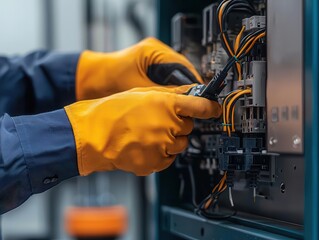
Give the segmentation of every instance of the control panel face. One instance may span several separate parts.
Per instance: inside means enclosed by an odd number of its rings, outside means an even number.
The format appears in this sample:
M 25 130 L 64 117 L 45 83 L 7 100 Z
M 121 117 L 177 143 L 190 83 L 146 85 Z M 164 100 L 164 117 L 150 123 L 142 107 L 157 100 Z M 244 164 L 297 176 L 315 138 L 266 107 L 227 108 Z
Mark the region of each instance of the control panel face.
M 224 73 L 221 86 L 222 89 L 214 99 L 220 103 L 223 109 L 223 114 L 219 119 L 195 120 L 194 132 L 189 136 L 189 146 L 177 159 L 173 168 L 167 174 L 170 180 L 175 182 L 177 188 L 176 193 L 167 193 L 175 199 L 174 203 L 183 208 L 192 209 L 199 216 L 210 219 L 227 219 L 241 212 L 302 225 L 303 221 L 303 198 L 304 186 L 303 171 L 304 167 L 303 156 L 303 55 L 302 0 L 245 0 L 240 2 L 234 1 L 222 1 L 205 6 L 200 13 L 189 14 L 179 13 L 172 18 L 172 47 L 187 57 L 196 67 L 207 85 Z

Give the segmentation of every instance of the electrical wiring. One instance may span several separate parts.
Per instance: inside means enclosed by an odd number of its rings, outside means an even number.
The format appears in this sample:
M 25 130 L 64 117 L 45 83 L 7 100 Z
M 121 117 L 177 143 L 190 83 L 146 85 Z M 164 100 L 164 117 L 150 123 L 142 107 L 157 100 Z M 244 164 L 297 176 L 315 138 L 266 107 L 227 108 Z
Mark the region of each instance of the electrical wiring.
M 236 61 L 234 58 L 230 58 L 227 63 L 223 70 L 216 74 L 212 80 L 206 85 L 204 90 L 202 91 L 201 96 L 210 99 L 210 97 L 214 96 L 222 90 L 226 85 L 224 81 L 227 76 L 227 74 L 228 72 Z
M 226 51 L 226 52 L 230 58 L 234 57 L 236 58 L 235 54 L 237 49 L 233 48 L 232 49 L 228 35 L 228 26 L 227 19 L 230 13 L 233 12 L 245 12 L 251 15 L 255 14 L 256 13 L 254 8 L 250 1 L 246 0 L 229 0 L 225 1 L 222 1 L 218 7 L 217 10 L 217 16 L 218 24 L 220 31 L 220 37 L 222 45 Z M 241 66 L 237 61 L 235 65 L 236 70 L 238 77 L 238 79 L 241 79 L 242 75 L 241 74 L 242 71 Z
M 226 107 L 226 121 L 227 127 L 226 125 L 228 136 L 231 136 L 231 130 L 230 126 L 233 126 L 234 124 L 234 122 L 229 122 L 230 116 L 229 116 L 231 112 L 232 108 L 234 108 L 236 101 L 242 96 L 246 94 L 251 94 L 251 89 L 244 89 L 246 90 L 242 90 L 234 95 L 229 102 Z M 235 130 L 234 126 L 232 129 Z
M 242 0 L 223 0 L 219 5 L 217 9 L 218 23 L 220 29 L 221 39 L 222 44 L 230 59 L 225 67 L 222 72 L 230 70 L 230 65 L 235 64 L 238 77 L 238 81 L 242 79 L 242 69 L 241 65 L 239 61 L 249 53 L 257 41 L 262 38 L 266 35 L 264 28 L 249 33 L 243 37 L 245 26 L 242 26 L 241 30 L 236 37 L 234 44 L 232 49 L 227 33 L 227 16 L 233 11 L 239 11 L 246 12 L 252 14 L 256 13 L 252 3 L 250 1 Z M 250 94 L 251 90 L 238 90 L 228 94 L 223 102 L 223 131 L 227 132 L 229 136 L 235 131 L 234 116 L 235 109 L 233 105 L 238 99 L 240 97 L 245 94 Z
M 223 130 L 224 132 L 227 131 L 226 125 L 227 127 L 226 116 L 226 107 L 227 103 L 231 97 L 238 93 L 239 92 L 241 91 L 239 90 L 235 90 L 231 92 L 227 94 L 227 95 L 224 99 L 222 106 L 223 114 Z
M 223 113 L 223 131 L 227 131 L 229 134 L 227 135 L 230 135 L 230 127 L 232 127 L 232 131 L 235 131 L 234 121 L 232 120 L 231 124 L 229 121 L 229 112 L 234 104 L 242 95 L 251 93 L 251 90 L 249 89 L 243 90 L 239 89 L 229 93 L 224 100 L 222 105 Z
M 251 90 L 247 89 L 242 91 L 238 90 L 231 93 L 226 97 L 223 103 L 223 131 L 227 131 L 227 132 L 229 136 L 231 135 L 231 131 L 233 132 L 235 131 L 234 116 L 235 109 L 233 106 L 235 102 L 236 101 L 237 101 L 239 97 L 245 94 L 251 94 Z M 239 45 L 239 40 L 244 30 L 244 26 L 241 31 L 237 37 L 235 43 L 234 48 L 236 48 L 236 56 L 239 60 L 240 59 L 250 52 L 250 51 L 257 41 L 261 38 L 265 37 L 265 29 L 262 29 L 250 34 L 250 35 L 246 36 L 246 37 L 241 44 L 242 48 L 240 49 L 238 45 Z M 240 70 L 238 75 L 242 75 Z M 229 117 L 229 116 L 231 112 L 231 117 Z M 228 120 L 231 119 L 231 122 Z M 229 106 L 228 104 L 229 101 Z
M 240 40 L 240 44 L 238 48 L 239 49 L 241 49 L 246 42 L 251 38 L 258 35 L 259 34 L 263 32 L 265 32 L 265 28 L 262 28 L 251 32 L 247 34 Z
M 264 37 L 266 36 L 265 29 L 262 30 L 264 31 L 259 31 L 255 32 L 253 36 L 252 37 L 248 38 L 247 42 L 243 43 L 243 46 L 239 48 L 237 54 L 236 52 L 236 56 L 239 60 L 240 59 L 249 53 L 252 48 L 259 39 Z M 254 35 L 258 34 L 259 35 L 255 36 Z
M 234 55 L 234 52 L 229 43 L 229 37 L 228 39 L 227 29 L 223 27 L 224 20 L 223 22 L 224 17 L 223 13 L 228 4 L 231 3 L 231 0 L 221 3 L 221 6 L 217 14 L 218 16 L 218 23 L 221 35 L 221 39 L 222 43 L 225 47 L 225 49 L 227 53 L 229 56 L 230 57 Z
M 220 91 L 227 83 L 225 80 L 228 72 L 232 67 L 237 74 L 238 80 L 242 80 L 243 78 L 242 60 L 249 54 L 258 41 L 266 36 L 266 28 L 255 30 L 246 31 L 246 27 L 242 26 L 240 30 L 234 38 L 229 34 L 234 34 L 234 31 L 230 32 L 229 25 L 229 15 L 236 12 L 244 13 L 247 17 L 250 15 L 256 15 L 256 11 L 252 2 L 248 0 L 222 0 L 217 9 L 217 24 L 220 31 L 220 41 L 229 58 L 225 66 L 208 84 L 205 89 L 201 92 L 202 96 L 212 99 L 217 99 Z M 227 180 L 227 172 L 226 171 L 217 184 L 213 188 L 209 195 L 204 198 L 195 208 L 195 212 L 200 216 L 210 219 L 227 219 L 237 214 L 232 193 L 232 184 Z M 235 117 L 236 103 L 245 96 L 252 94 L 252 90 L 245 87 L 230 92 L 223 98 L 222 107 L 223 112 L 222 117 L 222 130 L 227 133 L 230 138 L 233 131 L 235 133 Z M 232 212 L 219 212 L 218 203 L 221 194 L 225 192 L 228 187 L 228 197 Z M 229 177 L 232 172 L 228 172 Z
M 233 132 L 235 132 L 235 109 L 234 104 L 231 110 L 231 122 L 230 124 L 232 133 Z M 250 90 L 250 93 L 246 93 L 248 94 L 251 94 L 251 90 L 252 89 L 247 89 Z
M 253 41 L 251 45 L 249 47 L 246 52 L 246 54 L 249 53 L 257 41 L 258 40 L 266 36 L 266 35 L 265 31 L 264 33 L 259 34 Z
M 210 195 L 209 194 L 209 198 L 205 198 L 205 201 L 200 204 L 200 205 L 204 206 L 204 209 L 208 209 L 213 201 L 213 200 L 217 198 L 215 197 L 218 196 L 223 192 L 224 192 L 227 187 L 226 183 L 227 173 L 226 171 L 223 176 L 218 183 L 213 189 Z
M 235 132 L 235 107 L 233 107 L 231 113 L 231 131 L 234 132 Z
M 234 211 L 230 213 L 219 213 L 215 212 L 219 197 L 227 188 L 226 181 L 227 176 L 227 172 L 226 171 L 224 175 L 222 178 L 219 183 L 215 186 L 211 194 L 208 195 L 198 206 L 198 207 L 195 212 L 200 216 L 210 219 L 219 220 L 224 220 L 229 218 L 235 215 L 237 212 L 233 204 L 232 207 Z
M 233 50 L 232 50 L 228 40 L 227 37 L 227 33 L 225 33 L 223 28 L 222 21 L 223 12 L 228 3 L 232 2 L 230 1 L 232 0 L 226 0 L 228 1 L 224 1 L 220 4 L 220 8 L 218 8 L 217 12 L 218 20 L 218 24 L 220 29 L 221 37 L 222 44 L 225 46 L 225 49 L 229 56 L 233 56 L 234 55 Z
M 230 58 L 229 59 L 226 65 L 223 70 L 216 74 L 213 79 L 209 82 L 201 94 L 201 96 L 211 99 L 210 97 L 215 96 L 217 91 L 218 94 L 226 85 L 224 81 L 227 76 L 228 71 L 229 71 L 234 64 L 237 63 L 244 57 L 248 54 L 254 45 L 259 39 L 264 37 L 266 35 L 265 30 L 266 29 L 262 29 L 250 34 L 246 37 L 242 39 L 240 44 L 235 55 Z M 237 75 L 241 74 L 241 69 L 238 70 L 239 74 Z
M 234 50 L 236 53 L 239 47 L 240 41 L 245 30 L 245 26 L 242 26 L 242 28 L 238 35 L 237 35 L 234 46 Z M 236 61 L 236 66 L 238 74 L 238 80 L 241 80 L 242 78 L 242 71 L 241 64 L 237 62 Z
M 229 121 L 229 119 L 232 119 L 232 122 L 230 123 L 232 127 L 232 131 L 235 131 L 234 116 L 234 111 L 233 111 L 235 108 L 235 104 L 238 99 L 242 96 L 247 94 L 251 94 L 251 89 L 247 89 L 245 90 L 244 90 L 237 94 L 237 97 L 235 94 L 234 98 L 232 98 L 229 102 L 229 109 L 227 109 L 225 110 L 229 112 L 226 113 L 226 121 L 230 122 Z M 231 118 L 228 117 L 230 113 L 230 110 L 232 110 L 231 113 Z

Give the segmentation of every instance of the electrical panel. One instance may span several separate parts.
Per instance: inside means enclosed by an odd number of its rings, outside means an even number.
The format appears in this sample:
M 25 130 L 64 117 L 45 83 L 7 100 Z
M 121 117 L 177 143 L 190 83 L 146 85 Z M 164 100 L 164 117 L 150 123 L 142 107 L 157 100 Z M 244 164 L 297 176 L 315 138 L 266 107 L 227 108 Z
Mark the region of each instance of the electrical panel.
M 258 232 L 240 235 L 236 238 L 228 238 L 220 235 L 224 226 L 230 224 L 235 228 L 247 226 L 264 231 L 274 239 L 286 237 L 299 238 L 303 237 L 304 193 L 303 118 L 303 24 L 302 0 L 242 0 L 214 1 L 197 11 L 184 13 L 178 12 L 172 19 L 172 47 L 187 57 L 199 70 L 205 83 L 208 87 L 212 80 L 223 77 L 220 91 L 213 98 L 221 104 L 224 113 L 219 119 L 195 120 L 194 132 L 189 136 L 189 146 L 177 159 L 174 165 L 168 170 L 160 174 L 158 178 L 160 198 L 161 239 L 203 239 L 244 239 L 253 238 Z

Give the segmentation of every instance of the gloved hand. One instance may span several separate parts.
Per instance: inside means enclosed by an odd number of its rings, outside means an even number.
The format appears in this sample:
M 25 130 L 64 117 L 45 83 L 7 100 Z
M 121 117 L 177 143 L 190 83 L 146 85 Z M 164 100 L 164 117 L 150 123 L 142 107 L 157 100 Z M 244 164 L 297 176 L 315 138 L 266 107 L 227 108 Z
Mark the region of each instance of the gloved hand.
M 192 118 L 206 119 L 220 116 L 221 109 L 218 103 L 203 98 L 179 94 L 189 91 L 191 85 L 174 88 L 157 87 L 137 89 L 94 100 L 80 101 L 65 108 L 73 129 L 77 151 L 78 167 L 81 175 L 87 175 L 96 171 L 108 171 L 117 169 L 134 173 L 138 175 L 147 175 L 165 169 L 174 161 L 176 154 L 181 153 L 187 146 L 188 142 L 187 135 L 193 130 L 193 123 Z
M 93 99 L 107 96 L 134 88 L 139 87 L 148 87 L 162 85 L 184 85 L 194 83 L 202 82 L 201 78 L 191 63 L 186 58 L 155 38 L 148 38 L 135 45 L 124 50 L 110 53 L 100 53 L 89 51 L 85 51 L 81 54 L 77 68 L 76 79 L 76 96 L 77 100 Z

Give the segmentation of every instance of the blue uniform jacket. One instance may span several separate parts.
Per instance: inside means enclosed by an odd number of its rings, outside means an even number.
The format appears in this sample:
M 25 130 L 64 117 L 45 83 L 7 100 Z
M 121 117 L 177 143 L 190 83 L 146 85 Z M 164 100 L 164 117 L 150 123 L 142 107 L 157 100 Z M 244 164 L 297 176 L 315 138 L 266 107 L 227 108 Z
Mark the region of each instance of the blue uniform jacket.
M 33 194 L 42 192 L 56 185 L 62 181 L 78 174 L 75 144 L 71 126 L 63 107 L 75 101 L 75 75 L 79 54 L 62 54 L 45 51 L 37 51 L 22 57 L 0 57 L 0 117 L 0 163 L 0 215 L 20 205 Z

